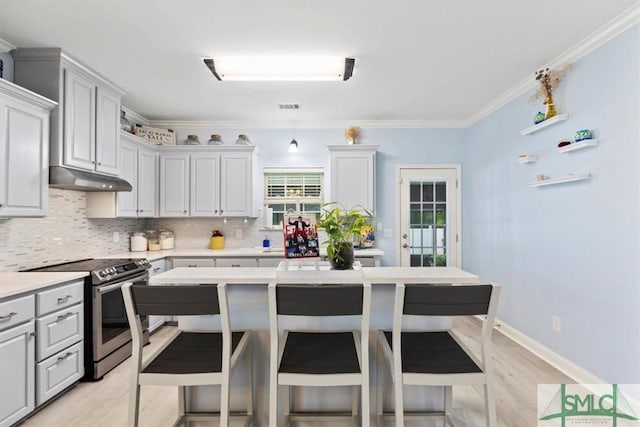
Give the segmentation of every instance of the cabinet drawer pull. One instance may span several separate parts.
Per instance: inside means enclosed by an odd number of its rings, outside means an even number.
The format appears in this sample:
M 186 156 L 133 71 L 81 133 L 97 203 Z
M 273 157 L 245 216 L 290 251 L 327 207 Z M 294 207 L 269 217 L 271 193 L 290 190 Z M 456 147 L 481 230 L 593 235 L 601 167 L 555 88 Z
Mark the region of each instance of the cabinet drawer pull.
M 10 312 L 9 314 L 4 316 L 0 316 L 0 321 L 3 321 L 11 319 L 11 318 L 19 313 L 15 312 Z
M 57 318 L 57 321 L 61 321 L 66 319 L 74 314 L 75 313 L 69 312 L 67 312 L 67 313 L 63 315 L 59 315 Z
M 67 302 L 72 296 L 73 295 L 67 295 L 63 297 L 59 297 L 57 300 L 58 305 L 59 304 Z
M 28 334 L 30 335 L 28 336 L 34 337 L 38 336 L 36 334 L 36 332 L 32 332 Z
M 240 264 L 232 264 L 231 267 L 240 267 Z
M 63 361 L 67 359 L 74 354 L 70 352 L 68 352 L 63 356 L 59 356 L 57 359 L 58 363 Z
M 157 273 L 160 269 L 160 267 L 156 267 L 151 270 L 155 273 Z
M 189 264 L 188 267 L 197 267 L 197 264 Z

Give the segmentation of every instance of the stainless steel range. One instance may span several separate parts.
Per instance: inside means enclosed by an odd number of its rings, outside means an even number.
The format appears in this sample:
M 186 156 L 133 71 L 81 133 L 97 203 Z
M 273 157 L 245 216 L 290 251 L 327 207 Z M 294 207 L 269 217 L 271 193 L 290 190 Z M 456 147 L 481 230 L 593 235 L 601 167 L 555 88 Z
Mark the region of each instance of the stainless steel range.
M 84 328 L 85 340 L 85 379 L 94 380 L 101 379 L 105 374 L 131 355 L 131 334 L 126 315 L 123 297 L 121 289 L 124 284 L 134 282 L 147 284 L 149 263 L 146 259 L 87 259 L 33 269 L 28 271 L 59 272 L 87 272 L 84 288 L 85 323 Z M 144 340 L 148 343 L 148 319 L 142 318 L 142 323 L 145 331 Z

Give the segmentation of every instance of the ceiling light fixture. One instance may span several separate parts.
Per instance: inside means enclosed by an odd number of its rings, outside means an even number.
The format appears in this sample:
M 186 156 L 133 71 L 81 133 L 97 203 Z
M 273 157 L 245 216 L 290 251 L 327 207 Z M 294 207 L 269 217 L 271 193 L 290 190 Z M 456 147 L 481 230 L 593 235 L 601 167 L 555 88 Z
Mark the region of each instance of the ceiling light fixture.
M 297 153 L 299 150 L 298 144 L 295 138 L 290 141 L 288 151 L 290 153 Z
M 218 80 L 232 81 L 347 81 L 352 75 L 355 62 L 355 58 L 347 58 L 320 56 L 258 56 L 254 57 L 227 57 L 205 58 L 204 62 Z

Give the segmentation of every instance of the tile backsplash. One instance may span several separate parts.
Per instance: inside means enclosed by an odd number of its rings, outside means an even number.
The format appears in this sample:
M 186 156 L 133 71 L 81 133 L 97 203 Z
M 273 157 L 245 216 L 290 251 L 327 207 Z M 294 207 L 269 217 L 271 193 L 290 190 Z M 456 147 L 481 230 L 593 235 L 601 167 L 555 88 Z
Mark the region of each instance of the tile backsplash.
M 143 227 L 144 221 L 133 219 L 86 219 L 86 193 L 82 192 L 49 188 L 48 216 L 44 218 L 14 218 L 0 222 L 0 271 L 13 271 L 72 260 L 106 255 L 129 250 L 129 233 Z M 113 242 L 113 232 L 119 232 L 119 242 Z
M 229 218 L 226 223 L 221 218 L 190 218 L 116 219 L 86 219 L 86 193 L 82 192 L 49 188 L 48 216 L 44 218 L 14 218 L 0 222 L 0 271 L 14 271 L 85 258 L 104 256 L 129 250 L 129 234 L 134 231 L 153 229 L 170 229 L 175 233 L 175 248 L 208 248 L 211 231 L 215 229 L 221 231 L 225 237 L 225 248 L 242 248 L 260 246 L 265 236 L 269 237 L 274 245 L 282 244 L 282 231 L 261 231 L 262 219 L 248 218 Z M 119 242 L 113 242 L 113 232 L 119 232 Z M 238 229 L 242 237 L 236 237 Z

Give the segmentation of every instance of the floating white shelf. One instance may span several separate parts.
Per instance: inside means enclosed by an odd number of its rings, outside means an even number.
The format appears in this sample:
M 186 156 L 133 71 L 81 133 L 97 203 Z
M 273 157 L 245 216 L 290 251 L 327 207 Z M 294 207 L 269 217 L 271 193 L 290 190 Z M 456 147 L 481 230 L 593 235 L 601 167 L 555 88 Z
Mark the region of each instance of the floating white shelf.
M 558 152 L 563 153 L 571 152 L 572 151 L 582 149 L 591 146 L 596 146 L 598 143 L 597 139 L 589 139 L 574 143 L 558 148 Z
M 584 180 L 590 179 L 591 174 L 571 174 L 562 176 L 555 178 L 547 179 L 543 180 L 530 184 L 530 187 L 538 187 L 566 183 Z
M 518 157 L 518 159 L 519 163 L 523 164 L 530 163 L 535 163 L 537 160 L 537 156 L 533 155 L 522 155 Z
M 526 135 L 534 133 L 540 130 L 550 126 L 556 123 L 567 120 L 569 116 L 568 114 L 560 114 L 548 119 L 543 121 L 537 124 L 522 130 L 519 132 L 523 135 Z

